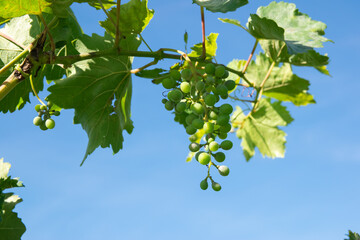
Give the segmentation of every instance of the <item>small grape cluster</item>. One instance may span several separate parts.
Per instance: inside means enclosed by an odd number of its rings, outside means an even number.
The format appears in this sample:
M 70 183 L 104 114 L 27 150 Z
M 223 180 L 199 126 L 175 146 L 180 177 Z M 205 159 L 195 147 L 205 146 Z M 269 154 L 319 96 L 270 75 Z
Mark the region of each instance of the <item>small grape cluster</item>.
M 50 101 L 46 103 L 48 104 L 46 105 L 41 105 L 39 104 L 35 106 L 35 109 L 37 113 L 38 111 L 38 116 L 37 116 L 33 119 L 33 123 L 35 126 L 39 126 L 41 130 L 53 129 L 55 126 L 55 121 L 50 117 L 53 116 L 59 116 L 61 112 L 51 109 L 53 105 Z
M 189 148 L 191 152 L 196 153 L 195 158 L 199 163 L 208 167 L 208 175 L 200 184 L 201 189 L 206 190 L 208 187 L 208 179 L 211 180 L 213 190 L 217 191 L 221 190 L 220 184 L 214 181 L 210 174 L 210 167 L 214 165 L 222 176 L 227 176 L 229 173 L 229 168 L 224 165 L 218 166 L 212 159 L 222 163 L 225 159 L 225 154 L 219 150 L 220 148 L 224 150 L 230 150 L 234 144 L 229 140 L 225 140 L 232 127 L 230 123 L 230 115 L 233 111 L 233 107 L 227 103 L 216 106 L 220 99 L 227 99 L 229 96 L 229 91 L 233 90 L 236 86 L 235 80 L 224 80 L 230 75 L 224 66 L 208 63 L 208 64 L 191 68 L 189 66 L 180 71 L 178 70 L 171 70 L 168 77 L 162 80 L 163 87 L 170 90 L 167 95 L 167 99 L 163 99 L 162 102 L 168 111 L 174 111 L 175 116 L 174 120 L 184 126 L 186 131 L 190 135 L 189 140 L 191 141 Z M 199 132 L 203 133 L 205 143 L 199 143 L 202 137 L 195 133 Z M 216 141 L 216 138 L 223 140 L 220 144 Z

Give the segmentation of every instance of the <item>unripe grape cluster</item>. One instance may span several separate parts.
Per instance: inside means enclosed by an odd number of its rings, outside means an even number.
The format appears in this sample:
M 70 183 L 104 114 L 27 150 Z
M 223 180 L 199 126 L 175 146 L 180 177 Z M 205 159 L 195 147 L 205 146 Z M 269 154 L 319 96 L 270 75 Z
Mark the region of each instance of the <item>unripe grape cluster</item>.
M 61 112 L 54 110 L 51 109 L 53 105 L 51 102 L 47 102 L 47 105 L 41 105 L 39 104 L 35 106 L 35 109 L 38 114 L 33 120 L 33 123 L 35 126 L 39 126 L 40 129 L 46 131 L 44 130 L 53 129 L 55 126 L 55 122 L 52 118 L 52 116 L 59 116 Z
M 225 79 L 230 75 L 223 65 L 216 65 L 211 63 L 201 66 L 194 66 L 190 68 L 190 65 L 181 70 L 171 70 L 168 77 L 162 80 L 162 84 L 164 88 L 169 90 L 167 97 L 161 101 L 165 106 L 166 110 L 171 111 L 175 114 L 174 120 L 183 125 L 187 134 L 192 135 L 188 138 L 191 142 L 188 149 L 195 154 L 195 158 L 199 163 L 208 167 L 215 166 L 222 177 L 229 175 L 229 168 L 224 165 L 219 166 L 215 163 L 225 161 L 225 154 L 219 149 L 226 150 L 230 150 L 234 144 L 229 140 L 225 140 L 232 127 L 230 121 L 230 115 L 233 111 L 233 107 L 227 103 L 219 104 L 220 99 L 227 99 L 230 91 L 236 87 L 235 81 Z M 213 190 L 218 191 L 222 188 L 219 183 L 215 182 L 208 171 L 207 177 L 200 183 L 200 187 L 204 190 L 208 188 L 208 179 L 211 180 Z M 196 133 L 199 131 L 204 134 L 204 144 L 199 141 L 203 138 Z

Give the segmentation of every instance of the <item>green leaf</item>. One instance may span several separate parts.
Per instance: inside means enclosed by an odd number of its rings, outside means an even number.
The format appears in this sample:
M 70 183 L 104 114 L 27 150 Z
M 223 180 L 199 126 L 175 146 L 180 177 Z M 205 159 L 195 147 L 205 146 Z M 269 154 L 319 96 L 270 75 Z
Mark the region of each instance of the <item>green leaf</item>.
M 2 208 L 0 210 L 1 211 L 0 232 L 1 240 L 20 240 L 26 229 L 25 225 L 22 223 L 21 218 L 19 218 L 17 213 L 13 212 L 13 210 L 18 203 L 22 202 L 22 199 L 12 193 L 5 193 L 7 194 L 0 193 L 1 197 L 3 197 L 4 200 L 2 204 Z
M 284 106 L 281 105 L 281 102 L 277 102 L 271 103 L 271 100 L 267 98 L 261 100 L 257 111 L 248 116 L 245 116 L 241 108 L 237 107 L 232 116 L 232 122 L 233 126 L 236 130 L 236 134 L 238 138 L 242 139 L 241 147 L 242 145 L 244 156 L 248 162 L 255 153 L 255 148 L 257 147 L 263 156 L 274 158 L 279 157 L 284 157 L 286 140 L 285 139 L 286 134 L 277 127 L 287 125 L 293 121 L 289 113 Z
M 270 19 L 265 18 L 262 18 L 255 14 L 251 14 L 249 20 L 247 24 L 248 30 L 249 33 L 257 39 L 269 39 L 284 40 L 284 29 L 278 26 L 276 22 Z
M 219 34 L 217 33 L 210 33 L 210 35 L 206 37 L 205 43 L 206 53 L 206 59 L 210 60 L 214 57 L 216 56 L 217 44 L 217 42 L 216 41 Z M 189 55 L 191 57 L 200 57 L 202 54 L 203 50 L 202 43 L 199 43 L 190 48 L 193 50 Z
M 247 4 L 248 4 L 248 0 L 193 0 L 193 3 L 195 3 L 199 5 L 200 6 L 204 7 L 208 10 L 212 12 L 220 12 L 225 13 L 230 11 L 234 11 L 238 8 Z
M 119 22 L 119 28 L 122 35 L 127 35 L 135 33 L 136 34 L 140 34 L 146 27 L 148 25 L 154 14 L 154 10 L 151 10 L 147 8 L 148 2 L 147 0 L 132 0 L 129 2 L 121 5 L 120 11 L 121 11 Z M 116 34 L 116 30 L 115 26 L 111 20 L 108 18 L 104 21 L 100 21 L 100 25 L 108 32 L 114 36 Z M 116 20 L 116 8 L 114 8 L 109 11 L 110 18 Z
M 21 181 L 20 182 L 18 178 L 10 178 L 12 177 L 8 175 L 11 167 L 11 164 L 3 161 L 3 158 L 1 158 L 0 161 L 0 192 L 1 192 L 6 189 L 17 187 L 24 187 L 24 186 Z
M 289 101 L 298 106 L 301 105 L 306 105 L 311 103 L 315 103 L 313 96 L 307 93 L 310 84 L 308 80 L 303 79 L 292 73 L 292 69 L 290 64 L 284 63 L 281 67 L 275 66 L 272 71 L 270 76 L 266 82 L 264 86 L 264 90 L 263 95 L 274 98 L 281 101 Z M 256 57 L 256 61 L 252 61 L 249 65 L 246 74 L 247 79 L 255 84 L 258 88 L 265 77 L 270 66 L 272 62 L 265 54 L 261 53 Z
M 165 74 L 161 74 L 168 71 L 167 70 L 159 68 L 154 68 L 156 69 L 147 70 L 143 70 L 135 74 L 136 76 L 144 78 L 148 78 L 152 79 L 161 77 Z
M 56 81 L 56 84 L 48 89 L 51 93 L 48 97 L 50 101 L 65 109 L 71 108 L 75 109 L 74 124 L 80 123 L 88 135 L 89 141 L 85 155 L 84 160 L 98 147 L 112 147 L 113 152 L 116 153 L 123 147 L 123 130 L 131 133 L 133 126 L 130 117 L 131 91 L 132 91 L 130 69 L 131 71 L 132 58 L 125 56 L 109 56 L 105 57 L 97 58 L 82 61 L 75 63 L 68 77 L 62 80 Z M 108 49 L 113 47 L 114 43 L 113 38 L 108 35 L 104 37 L 93 34 L 92 37 L 85 35 L 74 43 L 79 54 Z M 140 40 L 134 36 L 129 36 L 120 42 L 121 49 L 135 51 L 140 44 Z
M 0 18 L 6 18 L 4 19 L 17 17 L 29 14 L 35 15 L 39 15 L 42 11 L 49 11 L 48 7 L 52 4 L 46 0 L 37 0 L 36 2 L 32 1 L 7 0 L 0 0 L 0 7 L 1 5 L 0 14 Z
M 350 238 L 346 239 L 344 240 L 360 240 L 360 235 L 358 233 L 354 232 L 353 232 L 349 230 L 349 234 L 347 236 Z

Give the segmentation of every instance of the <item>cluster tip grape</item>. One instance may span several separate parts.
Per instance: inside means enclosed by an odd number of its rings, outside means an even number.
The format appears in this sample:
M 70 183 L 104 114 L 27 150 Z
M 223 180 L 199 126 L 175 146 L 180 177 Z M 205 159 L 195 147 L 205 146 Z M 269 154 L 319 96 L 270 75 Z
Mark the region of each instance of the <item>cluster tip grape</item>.
M 229 74 L 224 66 L 211 63 L 206 64 L 202 64 L 197 63 L 194 68 L 186 67 L 182 67 L 178 70 L 170 70 L 168 77 L 164 78 L 162 82 L 163 87 L 169 90 L 167 97 L 162 100 L 166 110 L 171 111 L 175 114 L 174 120 L 184 126 L 186 133 L 190 135 L 189 139 L 190 141 L 189 150 L 195 154 L 195 159 L 201 164 L 207 166 L 208 170 L 208 174 L 205 179 L 201 181 L 200 188 L 204 190 L 208 189 L 208 179 L 210 179 L 213 191 L 221 191 L 221 186 L 219 183 L 215 182 L 210 174 L 210 167 L 215 166 L 221 176 L 228 176 L 230 171 L 228 167 L 224 165 L 217 165 L 225 160 L 225 154 L 220 150 L 230 150 L 234 144 L 230 140 L 226 140 L 229 132 L 231 131 L 230 115 L 233 111 L 233 106 L 227 103 L 218 104 L 221 99 L 228 99 L 229 93 L 237 86 L 234 80 L 226 80 Z M 204 138 L 196 133 L 201 130 L 203 134 Z M 200 140 L 203 139 L 203 144 Z
M 55 126 L 55 122 L 52 118 L 52 116 L 59 116 L 60 114 L 60 112 L 55 110 L 52 110 L 53 105 L 50 101 L 46 103 L 48 104 L 47 105 L 43 105 L 39 104 L 35 106 L 35 109 L 38 114 L 33 120 L 33 124 L 36 126 L 39 126 L 40 129 L 46 131 L 44 130 L 53 129 Z

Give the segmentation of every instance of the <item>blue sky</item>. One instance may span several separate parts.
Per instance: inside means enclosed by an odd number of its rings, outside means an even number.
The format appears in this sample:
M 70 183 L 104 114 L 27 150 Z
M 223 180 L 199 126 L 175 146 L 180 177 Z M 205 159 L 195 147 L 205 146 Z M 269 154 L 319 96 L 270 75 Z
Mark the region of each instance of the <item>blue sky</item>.
M 360 35 L 359 0 L 349 0 L 344 4 L 333 1 L 293 0 L 300 11 L 327 24 L 326 36 L 336 43 L 327 43 L 321 53 L 328 53 L 331 59 L 329 66 L 332 77 L 328 77 L 308 68 L 295 68 L 297 74 L 311 81 L 310 92 L 316 96 L 317 104 L 305 107 L 295 107 L 287 104 L 295 121 L 284 129 L 287 134 L 287 150 L 285 159 L 263 159 L 258 152 L 250 162 L 246 162 L 242 154 L 239 141 L 234 138 L 235 148 L 227 153 L 226 163 L 232 171 L 228 177 L 217 177 L 223 188 L 220 192 L 202 191 L 198 184 L 205 176 L 205 169 L 195 162 L 185 163 L 188 146 L 188 137 L 184 130 L 163 107 L 161 103 L 163 89 L 147 80 L 133 77 L 134 91 L 132 105 L 132 116 L 135 126 L 133 134 L 125 136 L 124 149 L 114 156 L 110 149 L 98 149 L 88 158 L 83 167 L 79 167 L 87 144 L 87 136 L 80 126 L 72 124 L 73 111 L 65 110 L 56 120 L 56 129 L 43 132 L 31 124 L 35 114 L 36 98 L 21 111 L 12 114 L 0 115 L 0 156 L 12 164 L 11 176 L 20 176 L 27 188 L 14 190 L 25 200 L 15 208 L 28 228 L 22 240 L 106 239 L 147 240 L 169 239 L 176 240 L 190 239 L 293 240 L 343 240 L 348 229 L 360 232 L 359 184 L 360 154 L 359 125 L 360 113 L 357 96 L 360 85 L 358 73 L 358 62 Z M 151 0 L 148 7 L 155 9 L 155 15 L 143 35 L 153 49 L 164 47 L 183 49 L 183 32 L 188 30 L 190 45 L 201 41 L 199 8 L 190 1 L 169 1 Z M 207 32 L 219 32 L 217 58 L 218 62 L 227 64 L 234 58 L 247 58 L 254 40 L 236 27 L 217 21 L 218 17 L 236 18 L 245 24 L 250 13 L 254 13 L 259 6 L 266 5 L 272 1 L 257 0 L 231 14 L 215 14 L 206 12 Z M 97 22 L 105 18 L 103 13 L 81 5 L 74 5 L 73 9 L 87 34 L 104 32 Z M 141 66 L 150 59 L 136 59 L 133 66 Z M 161 62 L 161 66 L 169 66 L 175 61 Z

